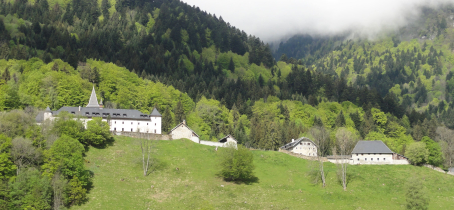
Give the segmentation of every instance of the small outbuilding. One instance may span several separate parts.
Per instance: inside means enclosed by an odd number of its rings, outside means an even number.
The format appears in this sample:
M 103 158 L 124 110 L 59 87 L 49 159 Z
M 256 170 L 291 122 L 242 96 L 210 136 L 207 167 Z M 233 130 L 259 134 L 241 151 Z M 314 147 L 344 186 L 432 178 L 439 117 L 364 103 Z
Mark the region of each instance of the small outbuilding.
M 286 150 L 294 153 L 303 155 L 308 156 L 317 156 L 317 147 L 315 143 L 311 140 L 310 139 L 305 137 L 301 137 L 301 138 L 295 140 L 293 138 L 291 142 L 284 145 L 285 146 L 280 147 L 281 150 Z
M 186 138 L 197 143 L 200 143 L 199 137 L 197 133 L 195 133 L 192 129 L 188 127 L 185 120 L 182 121 L 184 122 L 182 122 L 173 128 L 169 133 L 172 137 L 172 139 L 177 139 Z
M 231 143 L 235 144 L 235 145 L 237 144 L 237 140 L 231 135 L 230 134 L 220 139 L 219 142 L 224 144 Z

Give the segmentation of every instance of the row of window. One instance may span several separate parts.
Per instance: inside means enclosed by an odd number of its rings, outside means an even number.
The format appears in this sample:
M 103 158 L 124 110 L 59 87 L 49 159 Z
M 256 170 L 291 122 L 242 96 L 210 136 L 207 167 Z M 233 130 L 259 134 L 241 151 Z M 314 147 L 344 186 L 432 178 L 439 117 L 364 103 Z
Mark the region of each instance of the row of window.
M 140 122 L 138 122 L 137 125 L 140 125 Z M 116 124 L 116 121 L 114 121 L 114 124 Z M 122 121 L 122 124 L 124 124 L 124 121 Z M 133 125 L 133 122 L 131 122 L 131 125 Z M 146 124 L 149 125 L 149 123 Z M 155 125 L 156 127 L 156 122 Z
M 371 155 L 372 153 L 368 153 L 367 155 Z M 378 154 L 377 153 L 373 153 L 373 154 L 374 155 Z M 361 156 L 365 155 L 366 154 L 361 154 Z M 359 156 L 359 154 L 356 154 L 356 156 Z M 379 153 L 378 153 L 379 156 L 381 154 Z
M 116 127 L 114 127 L 114 131 L 117 131 Z M 133 132 L 133 128 L 131 128 L 130 131 Z M 156 133 L 156 129 L 154 129 L 154 133 Z M 122 130 L 123 131 L 125 131 L 123 127 Z M 148 134 L 148 131 L 147 132 Z
M 97 112 L 92 112 L 91 116 L 100 116 L 101 114 Z M 114 113 L 111 115 L 118 117 L 122 116 L 121 115 L 120 113 Z M 105 117 L 109 116 L 111 114 L 109 113 L 102 113 L 102 116 Z M 87 116 L 90 116 L 90 113 L 89 112 L 85 112 L 86 117 Z M 140 117 L 145 117 L 145 118 L 149 116 L 147 115 L 140 115 Z M 123 114 L 123 117 L 127 117 L 127 114 Z M 71 114 L 75 114 L 75 111 L 72 111 Z
M 300 143 L 300 145 L 312 145 L 309 143 Z
M 380 161 L 380 158 L 376 158 L 375 157 L 376 161 Z M 371 161 L 374 161 L 374 158 L 371 158 Z M 383 158 L 383 161 L 386 161 L 386 158 Z M 360 161 L 360 158 L 359 158 L 356 160 Z M 363 160 L 367 161 L 367 158 L 366 158 Z

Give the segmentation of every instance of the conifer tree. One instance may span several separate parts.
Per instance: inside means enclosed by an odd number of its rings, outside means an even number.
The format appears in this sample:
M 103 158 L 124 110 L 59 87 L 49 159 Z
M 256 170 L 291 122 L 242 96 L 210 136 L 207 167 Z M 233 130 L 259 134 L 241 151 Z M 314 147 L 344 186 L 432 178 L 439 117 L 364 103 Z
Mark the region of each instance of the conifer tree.
M 235 69 L 235 66 L 232 58 L 231 57 L 230 62 L 228 68 L 228 70 L 232 71 L 233 73 Z
M 175 122 L 178 123 L 182 122 L 185 118 L 185 115 L 184 110 L 182 105 L 181 100 L 180 100 L 177 105 L 176 107 L 175 114 Z
M 162 130 L 167 133 L 168 132 L 169 132 L 173 123 L 172 116 L 170 110 L 170 109 L 167 105 L 164 113 L 162 117 Z
M 344 127 L 346 123 L 345 118 L 343 114 L 343 111 L 341 111 L 338 115 L 335 122 L 335 126 L 338 127 Z

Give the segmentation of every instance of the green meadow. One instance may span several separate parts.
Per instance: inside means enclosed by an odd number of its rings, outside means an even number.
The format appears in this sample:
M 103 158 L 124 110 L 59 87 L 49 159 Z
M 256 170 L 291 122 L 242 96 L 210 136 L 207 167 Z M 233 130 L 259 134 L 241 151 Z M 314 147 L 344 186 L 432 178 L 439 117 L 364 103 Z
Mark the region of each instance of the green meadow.
M 312 162 L 278 152 L 253 150 L 256 181 L 248 183 L 237 183 L 227 182 L 217 177 L 219 157 L 214 147 L 196 144 L 188 140 L 153 141 L 152 165 L 148 176 L 143 176 L 140 139 L 117 137 L 113 144 L 104 149 L 90 148 L 85 157 L 87 166 L 94 174 L 93 187 L 88 194 L 89 201 L 82 205 L 71 209 L 405 209 L 405 196 L 407 180 L 414 175 L 421 178 L 430 199 L 429 209 L 454 209 L 454 177 L 423 167 L 407 166 L 349 166 L 349 180 L 347 191 L 343 190 L 336 174 L 336 164 L 325 163 L 327 178 L 327 187 L 323 188 L 320 183 L 314 183 L 311 173 Z

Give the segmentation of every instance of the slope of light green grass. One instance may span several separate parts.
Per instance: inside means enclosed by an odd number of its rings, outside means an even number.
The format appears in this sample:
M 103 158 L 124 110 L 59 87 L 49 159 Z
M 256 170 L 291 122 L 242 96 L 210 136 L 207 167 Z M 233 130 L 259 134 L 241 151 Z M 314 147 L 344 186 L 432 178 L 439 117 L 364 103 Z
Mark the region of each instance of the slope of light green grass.
M 226 182 L 215 175 L 218 170 L 218 157 L 213 147 L 196 144 L 187 140 L 161 141 L 153 141 L 153 151 L 154 163 L 153 170 L 147 177 L 143 176 L 139 140 L 131 138 L 118 137 L 113 145 L 105 149 L 99 149 L 91 148 L 86 157 L 88 168 L 94 172 L 94 188 L 88 193 L 89 201 L 83 205 L 72 209 L 361 209 L 405 209 L 405 184 L 410 176 L 417 176 L 423 179 L 430 198 L 430 209 L 454 209 L 454 177 L 421 167 L 405 166 L 349 166 L 351 179 L 348 185 L 348 190 L 344 192 L 336 177 L 336 165 L 326 162 L 327 176 L 327 187 L 323 188 L 320 184 L 311 184 L 309 173 L 310 169 L 308 161 L 277 152 L 267 151 L 253 151 L 256 168 L 255 173 L 259 181 L 251 184 L 238 184 Z

